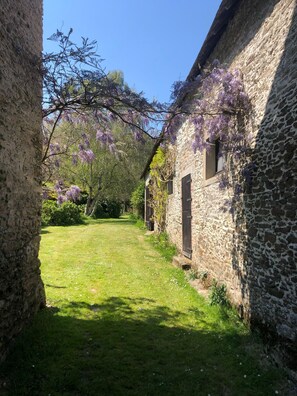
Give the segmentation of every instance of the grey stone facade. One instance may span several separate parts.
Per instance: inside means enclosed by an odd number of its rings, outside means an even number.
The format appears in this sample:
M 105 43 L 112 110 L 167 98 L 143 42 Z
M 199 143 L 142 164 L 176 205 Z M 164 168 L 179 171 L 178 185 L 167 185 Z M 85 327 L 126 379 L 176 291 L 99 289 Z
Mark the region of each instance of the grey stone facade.
M 45 301 L 43 285 L 40 276 L 38 253 L 40 237 L 41 177 L 40 161 L 41 157 L 41 85 L 40 58 L 42 47 L 42 0 L 7 0 L 1 3 L 0 14 L 0 57 L 1 61 L 0 78 L 0 237 L 0 361 L 5 357 L 9 344 Z
M 221 210 L 222 204 L 228 197 L 228 192 L 219 191 L 217 175 L 205 181 L 205 159 L 203 154 L 194 154 L 191 145 L 193 132 L 190 125 L 184 124 L 178 132 L 176 147 L 176 161 L 173 194 L 169 196 L 167 211 L 167 230 L 171 239 L 182 252 L 181 178 L 191 173 L 192 219 L 192 264 L 200 271 L 206 271 L 214 278 L 227 285 L 230 298 L 240 309 L 244 317 L 274 340 L 280 341 L 289 366 L 296 369 L 297 319 L 297 224 L 296 220 L 297 198 L 297 153 L 296 149 L 297 127 L 297 8 L 295 0 L 250 0 L 238 2 L 234 15 L 229 18 L 227 27 L 208 56 L 208 60 L 218 59 L 231 69 L 238 68 L 243 72 L 245 88 L 253 105 L 253 124 L 251 131 L 253 135 L 252 158 L 256 166 L 251 189 L 241 195 L 241 204 L 232 215 Z

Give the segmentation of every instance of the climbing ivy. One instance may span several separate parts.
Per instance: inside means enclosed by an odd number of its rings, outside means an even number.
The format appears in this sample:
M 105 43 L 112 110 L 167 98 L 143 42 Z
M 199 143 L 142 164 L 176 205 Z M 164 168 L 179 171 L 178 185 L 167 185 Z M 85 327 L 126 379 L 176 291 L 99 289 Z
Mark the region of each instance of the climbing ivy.
M 168 195 L 167 189 L 167 185 L 168 181 L 172 179 L 175 154 L 174 148 L 162 145 L 157 150 L 152 160 L 150 167 L 150 179 L 149 190 L 151 195 L 150 204 L 153 209 L 154 215 L 154 221 L 157 227 L 157 231 L 160 232 L 164 231 L 165 227 L 166 215 L 166 207 Z

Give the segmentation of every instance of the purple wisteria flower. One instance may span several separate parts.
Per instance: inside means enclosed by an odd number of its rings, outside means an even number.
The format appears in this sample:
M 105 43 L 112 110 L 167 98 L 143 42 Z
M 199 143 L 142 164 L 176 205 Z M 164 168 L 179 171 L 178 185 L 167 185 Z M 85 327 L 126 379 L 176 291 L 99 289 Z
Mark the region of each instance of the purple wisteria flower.
M 72 163 L 75 167 L 78 163 L 78 154 L 77 153 L 73 153 L 72 156 Z
M 228 177 L 226 174 L 223 174 L 220 179 L 219 184 L 219 188 L 223 190 L 224 189 L 228 188 L 230 185 Z
M 48 192 L 45 190 L 43 190 L 42 193 L 42 198 L 43 200 L 47 200 L 48 198 Z
M 114 143 L 114 139 L 112 135 L 109 131 L 103 131 L 99 129 L 98 129 L 96 133 L 96 140 L 101 142 L 102 145 L 110 145 Z
M 91 149 L 83 149 L 79 151 L 78 156 L 81 161 L 81 162 L 86 163 L 93 163 L 91 162 L 95 159 L 95 155 Z
M 64 188 L 64 184 L 62 180 L 58 180 L 55 185 L 54 188 L 59 194 L 60 191 L 61 193 Z
M 138 129 L 134 129 L 133 133 L 135 140 L 143 144 L 145 143 L 145 142 L 142 132 L 141 133 Z
M 220 61 L 218 59 L 214 59 L 212 62 L 212 65 L 214 68 L 218 68 L 220 65 Z
M 89 136 L 85 133 L 84 134 L 83 132 L 82 137 L 84 141 L 84 144 L 86 148 L 89 148 L 90 146 Z
M 112 145 L 111 143 L 108 147 L 111 154 L 115 155 L 116 158 L 119 158 L 119 153 L 115 144 L 113 143 Z
M 206 93 L 210 93 L 212 90 L 214 85 L 214 81 L 211 76 L 207 76 L 207 78 L 206 76 L 202 83 L 202 90 Z
M 71 123 L 72 123 L 72 120 L 71 113 L 66 111 L 66 112 L 63 113 L 62 117 L 64 120 L 65 121 Z
M 66 202 L 67 198 L 63 195 L 58 195 L 57 202 L 59 205 L 64 204 L 62 203 Z
M 66 191 L 65 196 L 66 194 L 66 199 L 72 201 L 77 201 L 80 197 L 80 193 L 81 191 L 79 187 L 75 185 L 73 185 Z
M 194 140 L 192 144 L 192 148 L 195 154 L 196 153 L 198 149 L 201 153 L 206 146 L 206 144 L 202 138 L 202 136 L 198 133 L 196 133 L 194 137 Z
M 165 130 L 164 134 L 171 144 L 174 144 L 176 141 L 176 136 L 177 130 L 174 126 L 174 124 L 168 124 Z
M 114 106 L 114 99 L 112 98 L 108 98 L 106 101 L 106 105 L 107 107 L 111 107 Z
M 60 145 L 57 143 L 51 143 L 49 146 L 51 156 L 52 155 L 54 155 L 60 153 Z

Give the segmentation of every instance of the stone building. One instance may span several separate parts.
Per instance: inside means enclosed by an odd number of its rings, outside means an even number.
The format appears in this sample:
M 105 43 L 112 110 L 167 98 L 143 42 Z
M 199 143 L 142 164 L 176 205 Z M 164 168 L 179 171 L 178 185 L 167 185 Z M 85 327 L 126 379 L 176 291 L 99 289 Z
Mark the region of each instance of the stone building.
M 41 157 L 41 87 L 40 58 L 42 47 L 42 0 L 7 0 L 1 3 L 0 14 L 0 57 L 1 61 L 0 80 L 0 239 L 0 362 L 5 357 L 9 345 L 12 340 L 45 302 L 44 290 L 40 275 L 38 254 L 40 235 L 41 179 L 40 161 Z
M 297 226 L 296 218 L 297 197 L 297 153 L 296 148 L 297 126 L 297 6 L 295 0 L 223 0 L 205 41 L 189 74 L 188 81 L 194 80 L 204 65 L 217 58 L 231 69 L 239 69 L 243 73 L 245 89 L 251 101 L 253 110 L 253 126 L 251 131 L 253 135 L 252 158 L 256 165 L 251 188 L 240 195 L 241 205 L 232 213 L 222 211 L 222 204 L 231 191 L 224 192 L 218 188 L 219 173 L 214 164 L 215 158 L 209 159 L 206 154 L 194 153 L 192 149 L 192 129 L 185 122 L 177 132 L 175 169 L 172 193 L 168 197 L 166 230 L 182 255 L 188 257 L 193 267 L 227 286 L 229 297 L 253 326 L 261 329 L 271 340 L 281 342 L 287 366 L 296 369 L 297 335 Z

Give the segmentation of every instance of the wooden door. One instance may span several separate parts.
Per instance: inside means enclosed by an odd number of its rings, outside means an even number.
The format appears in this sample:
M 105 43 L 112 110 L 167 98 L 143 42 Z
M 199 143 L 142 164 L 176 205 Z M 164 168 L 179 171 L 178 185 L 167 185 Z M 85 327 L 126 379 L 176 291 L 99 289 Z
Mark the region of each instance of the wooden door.
M 189 174 L 182 178 L 182 235 L 183 249 L 183 253 L 186 257 L 191 258 L 192 254 L 192 232 L 191 225 L 192 221 L 191 208 L 191 174 Z

